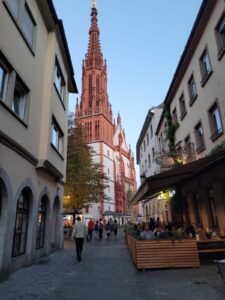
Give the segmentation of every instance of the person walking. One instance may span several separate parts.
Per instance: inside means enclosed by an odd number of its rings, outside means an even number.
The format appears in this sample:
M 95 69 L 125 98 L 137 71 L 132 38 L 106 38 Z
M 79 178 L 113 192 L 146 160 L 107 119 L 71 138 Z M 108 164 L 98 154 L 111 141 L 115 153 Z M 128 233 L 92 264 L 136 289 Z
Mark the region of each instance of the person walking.
M 117 237 L 118 229 L 118 227 L 117 220 L 114 220 L 113 230 L 115 238 Z
M 110 222 L 108 222 L 105 226 L 106 236 L 107 234 L 107 239 L 109 239 L 111 233 L 111 229 Z
M 81 219 L 78 215 L 77 219 L 77 223 L 76 221 L 73 228 L 73 230 L 71 238 L 74 239 L 75 239 L 75 243 L 76 247 L 77 258 L 80 263 L 81 260 L 81 256 L 83 248 L 83 244 L 85 236 L 87 236 L 87 228 L 85 224 L 86 223 L 81 222 Z
M 99 221 L 97 220 L 94 226 L 94 234 L 95 240 L 98 240 L 99 238 Z
M 101 218 L 99 220 L 99 239 L 102 240 L 103 236 L 103 232 L 104 224 Z
M 92 218 L 91 218 L 88 223 L 88 239 L 91 240 L 92 240 L 92 235 L 94 228 L 94 222 Z

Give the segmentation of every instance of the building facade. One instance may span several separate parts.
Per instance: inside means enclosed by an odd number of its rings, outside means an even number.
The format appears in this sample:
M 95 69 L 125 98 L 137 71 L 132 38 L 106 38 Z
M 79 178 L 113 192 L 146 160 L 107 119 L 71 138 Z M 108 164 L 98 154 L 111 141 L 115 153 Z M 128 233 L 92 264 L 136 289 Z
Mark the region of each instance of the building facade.
M 77 92 L 73 69 L 62 23 L 57 16 L 52 1 L 29 1 L 20 0 L 16 1 L 0 0 L 0 7 L 0 156 L 0 272 L 2 276 L 17 269 L 22 266 L 30 264 L 37 259 L 50 253 L 53 249 L 62 247 L 63 243 L 61 213 L 66 169 L 67 135 L 68 93 Z
M 224 57 L 225 49 L 225 2 L 221 0 L 203 0 L 200 9 L 178 65 L 164 101 L 165 109 L 156 131 L 158 141 L 160 145 L 160 135 L 167 133 L 166 143 L 168 154 L 173 153 L 171 165 L 177 160 L 181 166 L 164 174 L 147 179 L 136 195 L 136 199 L 148 197 L 161 190 L 165 191 L 175 187 L 179 194 L 179 200 L 183 210 L 183 222 L 197 224 L 207 230 L 217 230 L 222 237 L 225 233 L 224 215 L 225 211 L 225 185 L 224 176 L 221 171 L 224 166 L 223 152 L 212 155 L 212 151 L 221 147 L 225 142 L 224 128 L 225 124 L 225 61 Z M 140 192 L 145 188 L 148 184 L 148 193 L 143 197 Z
M 100 33 L 97 21 L 97 9 L 94 2 L 91 13 L 91 24 L 89 32 L 89 42 L 88 49 L 83 62 L 82 73 L 82 91 L 80 103 L 77 101 L 75 112 L 75 121 L 76 127 L 82 128 L 86 142 L 91 146 L 95 153 L 93 160 L 102 164 L 104 173 L 109 177 L 108 188 L 105 189 L 105 194 L 110 198 L 107 200 L 101 199 L 100 203 L 92 203 L 89 207 L 89 213 L 96 217 L 102 215 L 106 212 L 114 212 L 118 211 L 125 212 L 127 209 L 126 199 L 125 195 L 129 186 L 133 192 L 136 187 L 136 183 L 134 167 L 131 151 L 126 146 L 125 136 L 121 132 L 120 123 L 116 125 L 114 124 L 111 104 L 109 102 L 107 88 L 107 65 L 103 57 L 101 50 L 99 37 Z

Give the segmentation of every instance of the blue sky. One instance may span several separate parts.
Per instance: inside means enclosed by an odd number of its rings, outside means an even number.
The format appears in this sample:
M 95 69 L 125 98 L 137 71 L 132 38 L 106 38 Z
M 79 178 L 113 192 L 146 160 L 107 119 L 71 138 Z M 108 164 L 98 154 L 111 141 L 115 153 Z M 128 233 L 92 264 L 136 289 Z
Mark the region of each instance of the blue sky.
M 123 126 L 125 130 L 127 142 L 131 147 L 135 156 L 136 143 L 145 119 L 148 109 L 161 103 L 164 99 L 194 22 L 201 4 L 201 0 L 130 0 L 97 0 L 98 18 L 101 46 L 104 57 L 107 61 L 108 79 L 108 90 L 109 100 L 112 105 L 114 116 L 120 111 Z M 89 35 L 91 4 L 92 0 L 53 0 L 58 15 L 63 21 L 73 64 L 79 93 L 81 92 L 81 69 L 82 61 L 87 50 Z M 80 94 L 70 96 L 69 110 L 74 111 L 76 97 L 80 98 Z

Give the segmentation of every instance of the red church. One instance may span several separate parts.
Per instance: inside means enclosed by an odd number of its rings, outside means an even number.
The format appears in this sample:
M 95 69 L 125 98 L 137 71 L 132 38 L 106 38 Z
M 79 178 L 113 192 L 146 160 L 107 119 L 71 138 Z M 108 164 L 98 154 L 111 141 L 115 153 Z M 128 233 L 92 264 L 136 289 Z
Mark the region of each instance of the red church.
M 89 32 L 89 43 L 87 52 L 83 61 L 82 72 L 82 91 L 80 104 L 77 99 L 75 114 L 75 126 L 82 128 L 86 142 L 92 147 L 96 154 L 93 156 L 93 160 L 101 163 L 103 167 L 103 171 L 109 179 L 108 187 L 104 192 L 111 198 L 108 200 L 101 199 L 100 203 L 94 203 L 89 206 L 88 213 L 96 217 L 112 213 L 117 213 L 121 215 L 128 213 L 128 203 L 132 194 L 136 189 L 136 178 L 134 164 L 134 158 L 131 149 L 127 146 L 126 141 L 125 133 L 122 126 L 120 114 L 118 113 L 117 122 L 113 121 L 113 114 L 111 105 L 109 102 L 107 90 L 107 66 L 106 62 L 103 58 L 100 45 L 100 32 L 98 27 L 97 18 L 98 14 L 95 1 L 93 1 L 91 16 L 91 24 Z

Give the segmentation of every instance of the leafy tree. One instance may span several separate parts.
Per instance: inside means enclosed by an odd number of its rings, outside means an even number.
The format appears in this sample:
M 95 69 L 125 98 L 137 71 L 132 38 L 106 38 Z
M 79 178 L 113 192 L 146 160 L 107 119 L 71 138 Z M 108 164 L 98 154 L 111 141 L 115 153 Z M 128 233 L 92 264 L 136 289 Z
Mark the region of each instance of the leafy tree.
M 104 190 L 108 185 L 108 180 L 107 176 L 103 173 L 103 169 L 101 163 L 95 163 L 92 158 L 94 154 L 92 148 L 85 143 L 82 133 L 80 129 L 75 129 L 72 134 L 68 136 L 67 171 L 67 181 L 65 187 L 64 207 L 78 211 L 86 207 L 91 203 L 97 203 L 104 199 L 109 200 L 109 197 L 105 194 Z

